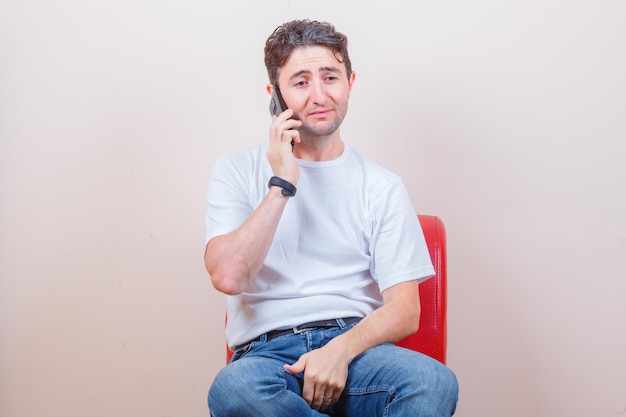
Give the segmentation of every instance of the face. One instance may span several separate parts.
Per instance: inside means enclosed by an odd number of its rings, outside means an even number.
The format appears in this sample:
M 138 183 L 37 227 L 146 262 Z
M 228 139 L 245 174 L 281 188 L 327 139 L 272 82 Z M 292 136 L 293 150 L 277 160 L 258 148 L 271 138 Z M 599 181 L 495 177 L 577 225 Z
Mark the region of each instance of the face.
M 302 126 L 298 129 L 303 140 L 332 136 L 337 132 L 347 113 L 349 97 L 355 77 L 354 73 L 347 76 L 344 64 L 338 61 L 330 50 L 321 46 L 296 48 L 279 72 L 278 81 L 282 95 L 288 107 L 295 111 L 294 118 L 303 121 Z

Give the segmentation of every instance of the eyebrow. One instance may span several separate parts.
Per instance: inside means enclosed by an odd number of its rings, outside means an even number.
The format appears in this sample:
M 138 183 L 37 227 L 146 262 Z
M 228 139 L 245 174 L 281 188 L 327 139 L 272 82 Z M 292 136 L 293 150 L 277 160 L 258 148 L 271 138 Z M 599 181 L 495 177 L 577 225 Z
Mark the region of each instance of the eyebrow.
M 326 66 L 328 67 L 320 67 L 317 72 L 341 72 L 341 70 L 337 67 L 330 67 Z M 289 79 L 291 80 L 305 74 L 310 74 L 313 72 L 309 70 L 302 70 L 293 74 Z

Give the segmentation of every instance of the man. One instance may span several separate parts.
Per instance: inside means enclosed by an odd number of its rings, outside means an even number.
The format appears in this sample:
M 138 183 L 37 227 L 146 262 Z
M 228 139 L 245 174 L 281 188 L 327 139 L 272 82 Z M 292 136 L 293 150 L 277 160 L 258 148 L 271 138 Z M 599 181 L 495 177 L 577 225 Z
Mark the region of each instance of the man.
M 216 376 L 209 393 L 209 407 L 213 417 L 394 416 L 450 416 L 456 407 L 458 388 L 453 372 L 435 360 L 392 344 L 417 331 L 420 313 L 418 283 L 435 274 L 419 223 L 402 181 L 394 174 L 361 156 L 341 139 L 340 130 L 355 79 L 347 49 L 347 39 L 330 24 L 299 19 L 278 27 L 265 44 L 265 61 L 270 81 L 266 89 L 271 95 L 278 87 L 288 109 L 271 119 L 269 141 L 217 161 L 208 188 L 206 266 L 215 288 L 227 295 L 227 343 L 235 351 L 232 361 Z

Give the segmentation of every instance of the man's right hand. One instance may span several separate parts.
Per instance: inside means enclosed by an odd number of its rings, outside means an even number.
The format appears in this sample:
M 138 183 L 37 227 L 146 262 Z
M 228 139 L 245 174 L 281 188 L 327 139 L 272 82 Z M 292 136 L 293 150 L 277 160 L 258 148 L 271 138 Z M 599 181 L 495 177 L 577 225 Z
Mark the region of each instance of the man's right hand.
M 299 169 L 292 151 L 292 141 L 296 144 L 300 143 L 300 133 L 295 129 L 302 125 L 302 121 L 291 118 L 293 115 L 293 109 L 288 109 L 277 116 L 272 116 L 269 135 L 269 146 L 266 155 L 273 171 L 274 175 L 296 186 L 299 176 Z

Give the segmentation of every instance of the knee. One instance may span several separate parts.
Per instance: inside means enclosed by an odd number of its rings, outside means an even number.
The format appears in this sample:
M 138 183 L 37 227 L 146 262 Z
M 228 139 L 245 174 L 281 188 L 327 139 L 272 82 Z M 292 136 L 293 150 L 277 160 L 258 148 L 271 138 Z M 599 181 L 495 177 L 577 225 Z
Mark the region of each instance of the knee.
M 239 407 L 246 407 L 246 404 L 242 404 L 242 400 L 245 400 L 245 396 L 240 396 L 240 392 L 246 392 L 246 380 L 232 370 L 230 366 L 227 366 L 218 373 L 210 387 L 207 398 L 209 411 L 211 412 L 211 416 L 218 417 L 222 417 L 244 415 L 239 413 Z
M 419 415 L 430 416 L 451 416 L 454 412 L 458 399 L 458 382 L 454 373 L 443 364 L 433 359 L 422 356 L 418 361 L 405 363 L 399 375 L 401 383 L 397 385 L 400 393 L 409 401 L 415 402 L 412 408 L 420 410 Z
M 256 360 L 245 361 L 241 359 L 226 366 L 216 376 L 209 390 L 208 397 L 208 407 L 213 417 L 244 417 L 269 414 L 257 414 L 259 404 L 267 404 L 269 399 L 273 398 L 277 392 L 285 391 L 286 383 L 284 377 L 281 377 L 282 367 L 277 365 L 270 361 Z
M 459 389 L 458 381 L 455 374 L 446 366 L 442 365 L 440 370 L 438 374 L 439 385 L 441 388 L 442 393 L 442 397 L 450 398 L 452 400 L 456 403 L 458 397 L 458 393 Z
M 428 373 L 426 388 L 427 396 L 431 399 L 433 408 L 440 410 L 432 415 L 450 416 L 454 413 L 458 400 L 459 388 L 458 381 L 454 373 L 449 368 L 442 364 L 435 361 L 432 368 Z

